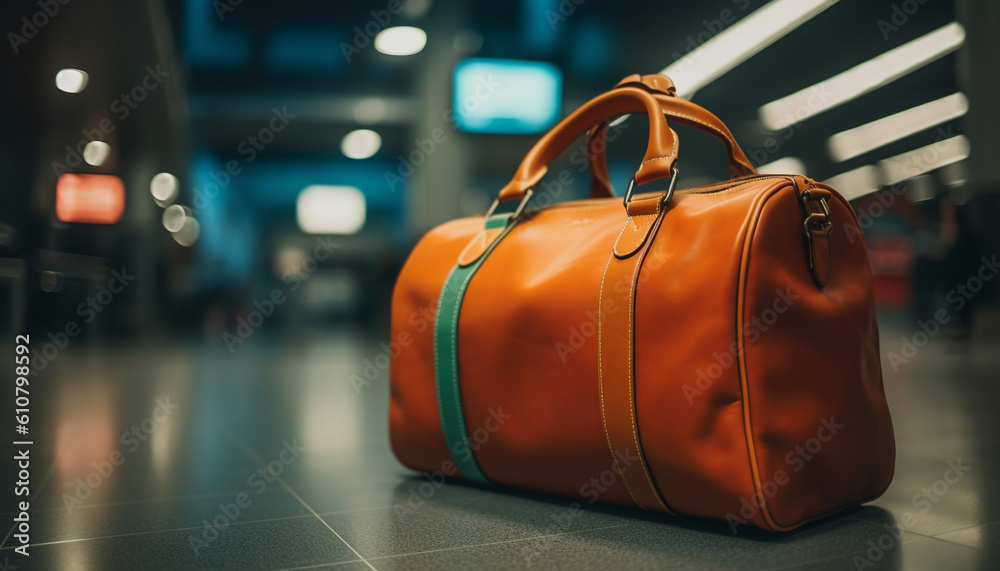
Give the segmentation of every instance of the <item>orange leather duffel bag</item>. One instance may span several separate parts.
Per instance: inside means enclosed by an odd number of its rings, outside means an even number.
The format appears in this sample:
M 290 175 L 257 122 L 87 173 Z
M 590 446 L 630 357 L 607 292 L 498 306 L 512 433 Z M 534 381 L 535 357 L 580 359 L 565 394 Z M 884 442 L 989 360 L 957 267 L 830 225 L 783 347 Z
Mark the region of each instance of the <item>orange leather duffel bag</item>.
M 574 497 L 579 505 L 604 501 L 656 511 L 705 517 L 781 531 L 878 497 L 888 487 L 894 468 L 894 435 L 882 386 L 879 345 L 867 248 L 851 205 L 833 189 L 800 175 L 758 175 L 725 126 L 713 114 L 676 96 L 666 76 L 630 76 L 614 89 L 585 103 L 537 141 L 487 215 L 455 220 L 433 229 L 418 243 L 401 272 L 393 295 L 392 338 L 402 346 L 391 367 L 390 441 L 398 460 L 411 468 L 488 483 Z M 534 209 L 525 207 L 551 160 L 589 130 L 595 198 Z M 725 142 L 733 178 L 720 184 L 675 190 L 678 141 L 667 118 L 708 131 Z M 602 148 L 609 119 L 632 113 L 648 115 L 650 134 L 646 153 L 624 198 L 613 197 Z M 633 194 L 633 185 L 669 178 L 657 192 Z M 511 214 L 493 214 L 501 201 L 518 204 Z

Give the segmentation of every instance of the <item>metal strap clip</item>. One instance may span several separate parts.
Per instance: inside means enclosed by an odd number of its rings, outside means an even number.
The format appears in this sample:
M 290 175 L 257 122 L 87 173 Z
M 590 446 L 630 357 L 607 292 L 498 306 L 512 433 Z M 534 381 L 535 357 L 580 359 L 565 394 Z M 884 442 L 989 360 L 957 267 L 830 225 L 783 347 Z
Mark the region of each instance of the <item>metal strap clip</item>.
M 524 196 L 511 216 L 509 220 L 512 222 L 516 220 L 520 215 L 533 194 L 533 189 L 529 189 L 525 192 Z M 493 202 L 485 216 L 486 220 L 492 215 L 500 203 L 499 197 L 493 201 Z
M 666 205 L 671 199 L 674 193 L 677 182 L 677 176 L 679 172 L 678 168 L 674 166 L 671 171 L 670 184 L 668 189 L 662 201 L 661 206 Z M 631 201 L 636 183 L 635 176 L 630 181 L 623 199 L 623 204 L 627 212 L 630 200 Z
M 802 193 L 802 201 L 808 213 L 809 213 L 804 222 L 804 228 L 807 234 L 811 231 L 827 231 L 832 225 L 832 216 L 826 196 L 817 196 L 811 195 L 810 191 L 807 190 Z M 810 205 L 819 203 L 820 210 L 813 209 Z

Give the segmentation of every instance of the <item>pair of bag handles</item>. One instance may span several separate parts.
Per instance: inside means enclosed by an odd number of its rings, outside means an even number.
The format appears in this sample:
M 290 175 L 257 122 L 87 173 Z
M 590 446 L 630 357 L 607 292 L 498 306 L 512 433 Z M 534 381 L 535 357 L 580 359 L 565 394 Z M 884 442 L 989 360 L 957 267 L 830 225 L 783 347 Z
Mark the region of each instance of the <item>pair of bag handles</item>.
M 676 172 L 678 145 L 677 135 L 668 125 L 666 116 L 715 136 L 726 146 L 731 177 L 756 174 L 756 170 L 737 143 L 729 130 L 718 117 L 701 107 L 676 95 L 673 83 L 667 76 L 659 74 L 641 76 L 636 74 L 625 78 L 611 90 L 590 100 L 561 121 L 540 139 L 524 158 L 511 182 L 500 191 L 498 202 L 524 199 L 528 193 L 547 173 L 548 165 L 581 134 L 589 130 L 587 147 L 592 169 L 591 194 L 593 198 L 615 196 L 609 179 L 605 151 L 607 130 L 612 119 L 624 114 L 645 113 L 649 119 L 649 138 L 645 155 L 634 177 L 635 183 L 642 184 L 673 176 Z

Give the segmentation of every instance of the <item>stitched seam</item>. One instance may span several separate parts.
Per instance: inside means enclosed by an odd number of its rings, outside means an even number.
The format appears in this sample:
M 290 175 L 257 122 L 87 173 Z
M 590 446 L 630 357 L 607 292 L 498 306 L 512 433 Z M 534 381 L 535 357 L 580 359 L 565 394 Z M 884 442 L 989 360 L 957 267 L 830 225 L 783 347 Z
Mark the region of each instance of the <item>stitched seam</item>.
M 492 242 L 487 243 L 487 239 L 489 231 L 485 229 L 479 233 L 462 252 L 459 257 L 459 266 L 470 266 L 481 258 L 485 254 Z M 482 248 L 482 251 L 475 257 L 471 260 L 463 263 L 463 259 L 467 252 L 475 246 Z M 498 239 L 503 234 L 503 230 L 497 236 Z
M 459 289 L 461 293 L 461 298 L 456 301 L 456 306 L 451 328 L 449 334 L 451 338 L 451 346 L 453 377 L 453 382 L 455 398 L 455 404 L 459 419 L 465 424 L 465 420 L 461 405 L 458 371 L 457 336 L 457 328 L 461 305 L 461 303 L 464 299 L 464 291 L 475 272 L 476 268 L 472 268 L 469 272 Z M 469 441 L 467 433 L 467 427 L 461 426 L 459 437 L 463 445 L 467 447 L 469 454 L 468 463 L 475 466 L 477 471 L 485 478 L 474 457 Z
M 752 484 L 760 506 L 760 514 L 765 523 L 779 530 L 791 529 L 776 522 L 771 515 L 762 487 L 753 433 L 745 351 L 741 348 L 738 357 L 738 370 L 744 420 L 744 434 L 748 449 L 748 460 L 750 464 Z M 742 317 L 745 307 L 745 290 L 749 276 L 753 234 L 756 230 L 765 204 L 770 197 L 776 194 L 784 187 L 778 187 L 757 198 L 752 204 L 751 217 L 756 216 L 748 225 L 746 235 L 744 239 L 737 289 L 736 341 L 740 344 L 743 321 Z M 792 188 L 797 188 L 794 181 L 785 177 L 780 177 L 788 181 Z
M 655 157 L 642 161 L 641 165 L 654 161 L 671 158 L 674 155 L 672 154 L 668 155 L 667 155 L 656 157 Z
M 598 359 L 599 389 L 602 423 L 606 440 L 610 454 L 629 495 L 638 507 L 643 507 L 632 492 L 616 455 L 609 435 L 607 418 L 605 411 L 603 386 L 604 382 L 603 377 L 602 350 L 602 326 L 603 320 L 601 314 L 603 303 L 603 296 L 604 288 L 607 272 L 612 262 L 616 259 L 613 252 L 607 263 L 603 274 L 599 291 L 598 317 Z
M 675 191 L 675 196 L 690 196 L 715 195 L 743 191 L 745 185 L 771 179 L 787 179 L 787 175 L 755 175 L 752 179 L 738 182 L 724 181 L 710 185 L 679 189 Z M 572 201 L 567 203 L 557 203 L 546 207 L 530 208 L 525 210 L 533 216 L 539 216 L 545 213 L 560 210 L 570 210 L 574 212 L 592 210 L 611 209 L 615 207 L 615 203 L 610 202 L 603 204 L 585 205 L 583 201 Z M 854 213 L 855 222 L 860 224 L 857 220 Z
M 627 226 L 627 221 L 623 225 L 615 241 L 613 248 L 613 257 L 617 252 L 618 244 Z M 608 269 L 606 265 L 605 276 Z M 603 288 L 603 281 L 604 281 L 602 276 L 602 290 Z M 609 264 L 610 266 L 610 259 Z
M 672 149 L 670 154 L 663 156 L 651 158 L 643 161 L 640 166 L 652 161 L 669 158 L 676 155 L 678 142 L 676 133 L 671 129 L 669 130 L 673 135 L 673 144 Z
M 659 494 L 647 468 L 644 454 L 640 445 L 637 430 L 636 412 L 633 399 L 635 384 L 632 356 L 633 350 L 633 334 L 632 325 L 634 317 L 634 294 L 637 288 L 636 280 L 645 252 L 636 257 L 629 295 L 628 344 L 628 380 L 629 388 L 628 392 L 630 407 L 629 411 L 631 420 L 634 439 L 640 464 L 646 477 L 652 493 L 657 502 L 666 511 L 670 511 L 664 503 Z
M 468 464 L 476 470 L 481 478 L 488 480 L 475 458 L 470 443 L 461 404 L 458 369 L 457 336 L 457 329 L 460 311 L 466 288 L 469 282 L 481 265 L 483 259 L 504 236 L 508 229 L 504 229 L 477 260 L 479 264 L 470 268 L 467 275 L 459 289 L 461 296 L 456 302 L 452 326 L 450 331 L 451 345 L 454 393 L 456 396 L 455 403 L 458 416 L 464 426 L 459 427 L 460 431 L 459 437 L 469 452 Z
M 476 261 L 479 256 L 477 256 L 470 261 L 466 261 L 466 256 L 469 251 L 476 246 L 477 239 L 473 237 L 473 239 L 463 250 L 460 254 L 458 260 L 458 266 L 466 266 L 470 265 Z M 480 231 L 480 235 L 484 234 Z
M 657 217 L 658 213 L 654 214 L 649 214 L 643 215 L 629 216 L 629 221 L 631 221 L 634 229 L 637 231 L 641 230 L 643 228 L 648 227 L 652 220 L 647 219 L 641 227 L 635 223 L 634 219 L 638 218 Z
M 613 249 L 613 254 L 620 256 L 625 256 L 627 254 L 620 253 L 618 250 L 618 246 L 621 238 L 630 221 L 635 217 L 630 216 L 620 231 L 618 236 L 615 241 Z M 659 216 L 659 213 L 656 214 L 640 215 L 636 217 L 652 216 L 653 218 L 651 222 L 656 220 L 654 219 Z M 632 253 L 641 246 L 644 240 L 634 247 L 632 251 L 627 253 Z M 640 231 L 640 227 L 636 227 L 636 231 Z M 646 223 L 642 226 L 645 227 L 650 223 Z
M 489 481 L 479 466 L 472 452 L 465 425 L 465 419 L 461 406 L 458 371 L 457 336 L 457 326 L 465 289 L 471 279 L 481 264 L 481 260 L 505 235 L 511 227 L 503 230 L 487 248 L 474 265 L 469 267 L 467 275 L 456 291 L 456 301 L 450 333 L 454 392 L 456 397 L 455 401 L 458 417 L 462 424 L 459 428 L 458 440 L 468 448 L 470 456 L 466 463 L 476 472 L 479 478 Z M 437 373 L 440 369 L 437 349 L 438 339 L 438 330 L 437 325 L 441 314 L 440 310 L 447 287 L 455 272 L 459 270 L 459 266 L 454 266 L 445 281 L 445 285 L 439 298 L 438 313 L 435 317 L 435 330 L 434 334 L 435 348 L 434 354 L 435 362 L 435 378 L 439 388 L 437 392 L 439 411 L 443 411 L 440 386 L 437 382 Z M 445 436 L 446 446 L 451 439 L 447 436 L 451 433 L 442 417 L 442 430 Z M 447 452 L 458 467 L 462 462 L 457 461 L 452 454 L 450 446 Z M 473 475 L 463 474 L 472 480 Z
M 685 118 L 703 125 L 707 127 L 727 140 L 735 147 L 736 143 L 734 139 L 726 133 L 712 125 L 693 116 L 678 112 L 671 112 L 670 114 Z
M 454 266 L 446 278 L 440 295 L 438 301 L 438 310 L 435 316 L 434 342 L 435 346 L 434 356 L 436 389 L 439 413 L 442 417 L 442 430 L 445 440 L 446 447 L 450 439 L 448 435 L 449 431 L 446 423 L 443 418 L 444 411 L 443 402 L 441 397 L 442 393 L 440 385 L 440 371 L 438 353 L 437 349 L 439 341 L 439 335 L 438 324 L 440 320 L 441 313 L 440 311 L 443 306 L 443 300 L 451 279 L 458 266 Z M 448 451 L 450 458 L 451 452 L 450 447 Z

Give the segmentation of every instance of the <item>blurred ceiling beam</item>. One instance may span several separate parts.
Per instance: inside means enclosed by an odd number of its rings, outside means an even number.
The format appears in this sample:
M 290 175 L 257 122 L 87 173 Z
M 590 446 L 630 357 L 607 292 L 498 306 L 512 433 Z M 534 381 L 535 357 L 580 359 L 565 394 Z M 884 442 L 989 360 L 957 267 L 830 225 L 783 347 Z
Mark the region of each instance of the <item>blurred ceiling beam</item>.
M 360 106 L 374 99 L 382 100 L 384 112 L 375 125 L 402 125 L 414 123 L 418 108 L 417 102 L 411 97 L 387 97 L 374 95 L 362 96 L 310 96 L 274 94 L 259 94 L 234 98 L 231 94 L 206 94 L 192 93 L 189 102 L 192 120 L 198 120 L 251 121 L 269 117 L 275 108 L 280 109 L 287 108 L 289 113 L 294 114 L 297 122 L 344 124 L 360 125 L 355 112 Z

